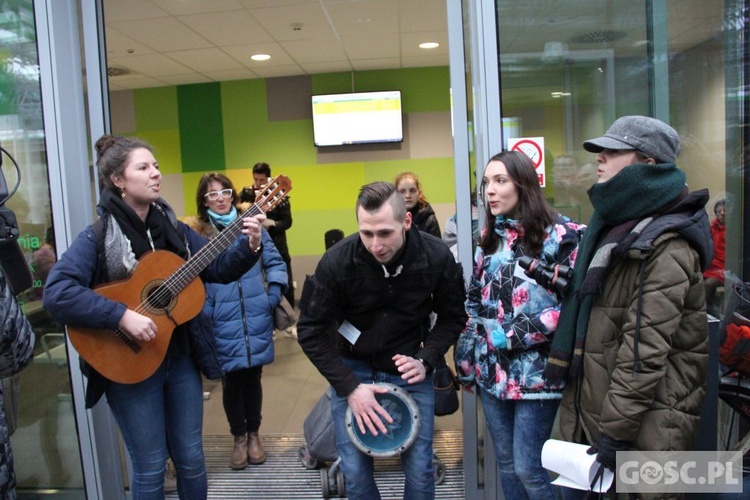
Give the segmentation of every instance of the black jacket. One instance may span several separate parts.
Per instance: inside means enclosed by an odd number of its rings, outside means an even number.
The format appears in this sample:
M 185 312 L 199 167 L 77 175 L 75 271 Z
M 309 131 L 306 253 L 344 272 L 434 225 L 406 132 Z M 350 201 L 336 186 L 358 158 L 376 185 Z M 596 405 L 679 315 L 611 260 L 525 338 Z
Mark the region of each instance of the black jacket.
M 443 237 L 434 211 L 430 204 L 428 203 L 424 205 L 418 204 L 408 211 L 412 214 L 413 224 L 420 230 L 439 238 Z
M 266 212 L 267 218 L 273 220 L 276 224 L 266 229 L 272 238 L 276 248 L 283 258 L 284 262 L 289 263 L 291 260 L 286 237 L 286 231 L 291 228 L 293 220 L 292 219 L 290 197 L 287 196 L 284 200 L 280 201 L 274 208 Z M 255 191 L 253 185 L 245 188 L 240 192 L 240 199 L 243 203 L 247 202 L 254 203 L 256 198 Z
M 396 353 L 422 359 L 430 366 L 436 366 L 438 361 L 456 341 L 467 320 L 464 304 L 465 290 L 461 268 L 443 241 L 421 232 L 413 225 L 406 238 L 405 249 L 387 278 L 382 267 L 366 249 L 357 234 L 347 237 L 326 252 L 318 265 L 314 276 L 307 276 L 300 301 L 301 314 L 297 327 L 299 342 L 308 357 L 342 398 L 352 391 L 361 383 L 342 361 L 342 356 L 365 359 L 376 369 L 392 373 L 399 373 L 391 359 Z M 353 346 L 336 331 L 346 320 L 362 333 Z M 434 310 L 438 319 L 430 331 L 430 314 Z

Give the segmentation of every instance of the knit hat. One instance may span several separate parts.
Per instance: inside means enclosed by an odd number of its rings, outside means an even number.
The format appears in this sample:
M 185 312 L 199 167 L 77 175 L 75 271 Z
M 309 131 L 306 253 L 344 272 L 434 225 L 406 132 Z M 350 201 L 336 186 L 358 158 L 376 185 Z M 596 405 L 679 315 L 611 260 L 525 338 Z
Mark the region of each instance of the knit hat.
M 605 149 L 618 150 L 636 150 L 656 160 L 660 163 L 674 163 L 679 153 L 680 145 L 679 135 L 672 127 L 657 119 L 644 116 L 623 116 L 615 121 L 603 136 L 583 142 L 584 149 L 593 153 L 598 153 Z

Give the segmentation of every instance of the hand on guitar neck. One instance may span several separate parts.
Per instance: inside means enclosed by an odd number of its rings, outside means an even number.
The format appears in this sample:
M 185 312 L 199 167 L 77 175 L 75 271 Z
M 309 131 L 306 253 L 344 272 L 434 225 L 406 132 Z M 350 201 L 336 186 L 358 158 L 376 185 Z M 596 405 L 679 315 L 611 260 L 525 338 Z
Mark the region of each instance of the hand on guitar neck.
M 260 213 L 255 215 L 246 217 L 243 220 L 242 233 L 248 236 L 249 246 L 252 251 L 260 247 L 261 241 L 261 229 L 266 218 L 265 213 Z

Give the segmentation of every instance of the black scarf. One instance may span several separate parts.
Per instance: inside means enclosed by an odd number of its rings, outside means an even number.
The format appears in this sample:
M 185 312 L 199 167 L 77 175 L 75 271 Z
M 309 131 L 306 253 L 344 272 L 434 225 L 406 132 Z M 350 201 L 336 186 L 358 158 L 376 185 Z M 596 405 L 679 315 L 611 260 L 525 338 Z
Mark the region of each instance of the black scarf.
M 580 368 L 589 320 L 595 297 L 601 293 L 613 252 L 623 254 L 650 221 L 649 216 L 660 213 L 670 206 L 686 192 L 684 173 L 673 164 L 634 164 L 625 168 L 607 182 L 596 184 L 589 190 L 589 197 L 595 210 L 580 244 L 571 285 L 563 302 L 556 332 L 553 339 L 548 363 L 543 376 L 550 382 L 559 384 L 570 378 L 577 376 Z
M 101 195 L 99 206 L 116 220 L 130 243 L 137 260 L 145 253 L 152 250 L 148 235 L 149 231 L 155 249 L 161 249 L 170 251 L 187 260 L 189 256 L 185 243 L 175 227 L 169 219 L 167 212 L 168 206 L 163 206 L 156 202 L 152 203 L 147 216 L 145 222 L 118 196 L 108 189 L 104 189 Z

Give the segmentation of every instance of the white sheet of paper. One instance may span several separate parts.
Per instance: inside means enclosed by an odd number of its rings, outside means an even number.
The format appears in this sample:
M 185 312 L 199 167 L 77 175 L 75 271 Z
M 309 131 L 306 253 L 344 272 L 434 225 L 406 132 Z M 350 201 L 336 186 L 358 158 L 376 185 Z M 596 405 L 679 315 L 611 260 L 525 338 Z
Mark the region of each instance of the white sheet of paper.
M 339 327 L 338 331 L 350 344 L 354 345 L 361 334 L 361 332 L 349 322 L 346 319 Z
M 543 467 L 560 475 L 552 484 L 583 490 L 591 490 L 591 485 L 600 464 L 596 461 L 596 455 L 590 455 L 586 452 L 590 446 L 550 439 L 544 443 L 541 459 Z M 608 492 L 614 478 L 614 473 L 608 469 L 604 469 L 601 480 L 595 484 L 595 492 Z

